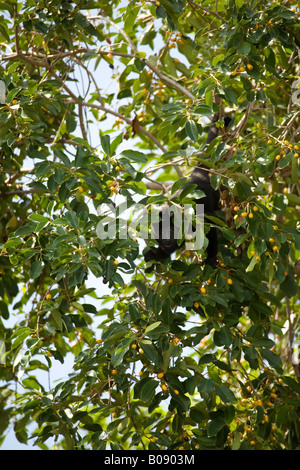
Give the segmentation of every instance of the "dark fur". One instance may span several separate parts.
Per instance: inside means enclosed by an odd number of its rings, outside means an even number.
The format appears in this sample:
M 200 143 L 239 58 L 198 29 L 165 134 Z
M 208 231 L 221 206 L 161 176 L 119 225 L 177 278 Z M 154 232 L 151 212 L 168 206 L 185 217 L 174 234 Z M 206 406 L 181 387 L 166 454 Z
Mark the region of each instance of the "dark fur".
M 206 196 L 194 202 L 204 205 L 204 213 L 209 216 L 214 214 L 214 213 L 219 207 L 220 194 L 218 190 L 213 189 L 210 180 L 209 171 L 209 167 L 203 164 L 199 164 L 193 171 L 190 180 L 184 185 L 182 189 L 189 185 L 196 185 L 196 190 L 202 190 Z M 145 252 L 144 257 L 145 261 L 155 260 L 156 261 L 161 261 L 167 258 L 175 251 L 179 248 L 178 241 L 174 235 L 174 225 L 170 220 L 170 236 L 168 239 L 162 238 L 162 228 L 160 223 L 159 226 L 159 235 L 157 241 L 159 245 L 157 248 L 152 248 Z M 218 244 L 218 238 L 217 229 L 214 227 L 210 227 L 210 229 L 206 236 L 208 240 L 207 255 L 205 262 L 215 268 L 217 262 Z M 216 123 L 218 120 L 218 115 L 216 114 L 213 119 L 206 142 L 207 145 L 218 136 L 218 130 Z M 224 122 L 226 128 L 229 125 L 231 118 L 225 115 Z M 204 222 L 209 223 L 209 222 L 206 218 Z

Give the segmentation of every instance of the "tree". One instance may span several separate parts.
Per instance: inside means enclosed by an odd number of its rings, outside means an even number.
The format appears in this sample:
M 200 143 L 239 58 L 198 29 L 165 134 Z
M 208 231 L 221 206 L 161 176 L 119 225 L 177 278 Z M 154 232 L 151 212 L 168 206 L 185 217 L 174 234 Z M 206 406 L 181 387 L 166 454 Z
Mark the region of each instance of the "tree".
M 299 8 L 292 2 L 195 1 L 189 0 L 74 2 L 63 0 L 17 2 L 10 0 L 1 3 L 0 164 L 0 246 L 1 432 L 3 440 L 12 423 L 18 441 L 46 449 L 53 444 L 62 449 L 261 449 L 298 449 L 300 442 L 300 373 L 298 364 L 299 312 L 299 192 L 299 63 L 300 35 Z M 104 207 L 112 211 L 121 198 L 132 208 L 137 202 L 147 210 L 168 201 L 185 182 L 188 174 L 199 159 L 210 166 L 213 187 L 221 189 L 222 209 L 210 220 L 219 230 L 219 266 L 215 269 L 202 263 L 205 250 L 178 250 L 175 257 L 160 264 L 143 261 L 139 229 L 122 237 L 122 214 L 116 215 L 116 236 L 108 238 L 98 236 L 107 216 Z M 228 132 L 213 141 L 202 156 L 209 119 L 215 112 L 232 114 L 233 121 Z M 74 369 L 68 378 L 45 387 L 40 381 L 40 371 L 50 371 L 54 363 L 63 363 L 68 354 L 74 356 Z M 191 187 L 171 202 L 178 205 L 191 203 L 194 194 Z

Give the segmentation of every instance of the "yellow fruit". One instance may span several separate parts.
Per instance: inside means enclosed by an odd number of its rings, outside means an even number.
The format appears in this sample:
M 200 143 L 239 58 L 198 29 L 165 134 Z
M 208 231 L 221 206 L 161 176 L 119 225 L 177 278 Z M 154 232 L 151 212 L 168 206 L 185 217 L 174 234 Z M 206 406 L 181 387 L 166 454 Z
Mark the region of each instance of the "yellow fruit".
M 250 254 L 253 256 L 257 253 L 256 252 L 255 250 L 252 250 Z
M 275 158 L 276 160 L 280 160 L 281 156 L 279 153 Z
M 238 71 L 237 73 L 237 70 L 235 70 L 231 72 L 231 76 L 233 76 L 237 75 Z
M 206 288 L 205 287 L 201 287 L 200 290 L 202 294 L 205 294 L 206 292 Z
M 239 70 L 240 72 L 244 72 L 245 71 L 245 67 L 241 66 Z
M 164 377 L 164 373 L 162 372 L 161 372 L 157 374 L 157 378 L 160 379 Z
M 102 339 L 97 339 L 96 342 L 97 344 L 101 344 L 102 343 Z
M 120 264 L 119 263 L 118 260 L 114 260 L 113 264 L 116 265 Z
M 246 212 L 244 212 L 240 215 L 243 217 L 247 217 L 248 213 Z
M 113 369 L 112 371 L 112 375 L 117 375 L 117 373 L 118 373 L 116 369 Z
M 180 392 L 176 389 L 174 389 L 174 393 L 177 395 L 179 395 Z
M 255 212 L 259 210 L 257 206 L 254 206 L 253 208 L 253 212 L 254 210 Z
M 52 357 L 53 356 L 51 352 L 47 352 L 47 356 L 50 357 Z
M 110 53 L 108 53 L 107 56 L 108 59 L 111 60 L 113 59 L 113 55 Z
M 168 281 L 169 284 L 172 284 L 173 283 L 173 279 L 171 278 L 169 278 Z
M 54 118 L 52 117 L 50 118 L 49 118 L 48 122 L 49 124 L 53 124 L 54 120 Z
M 199 302 L 195 301 L 197 302 L 193 302 L 195 303 L 193 304 L 195 308 L 199 308 L 200 305 Z
M 253 214 L 251 213 L 249 213 L 248 216 L 251 220 L 253 218 Z
M 141 354 L 145 353 L 144 352 L 142 348 L 139 348 L 139 353 Z
M 278 246 L 276 245 L 275 244 L 272 248 L 272 249 L 274 252 L 278 251 Z
M 47 300 L 50 300 L 52 298 L 51 294 L 47 294 L 46 297 Z
M 115 412 L 114 412 L 110 415 L 114 418 L 118 417 L 117 416 L 117 413 Z
M 162 384 L 161 387 L 163 391 L 167 391 L 168 389 L 168 387 L 164 384 Z
M 228 278 L 227 281 L 228 284 L 231 285 L 233 284 L 233 282 L 231 278 Z
M 248 70 L 252 70 L 253 69 L 253 65 L 249 64 L 247 64 L 247 66 Z
M 131 348 L 133 349 L 137 349 L 137 345 L 136 344 L 132 344 Z
M 175 337 L 173 341 L 173 344 L 176 345 L 177 345 L 180 340 L 179 338 Z
M 78 190 L 81 194 L 84 190 L 81 185 L 80 187 L 79 185 Z

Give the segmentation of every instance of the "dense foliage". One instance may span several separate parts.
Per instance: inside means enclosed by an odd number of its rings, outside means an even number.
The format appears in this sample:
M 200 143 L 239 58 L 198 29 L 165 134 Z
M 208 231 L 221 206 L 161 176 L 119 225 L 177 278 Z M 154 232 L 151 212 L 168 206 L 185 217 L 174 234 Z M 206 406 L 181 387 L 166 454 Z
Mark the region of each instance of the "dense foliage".
M 300 245 L 299 220 L 300 211 L 299 160 L 300 93 L 299 86 L 300 32 L 299 9 L 293 1 L 191 0 L 127 1 L 8 0 L 0 3 L 1 86 L 0 91 L 0 253 L 0 332 L 1 348 L 0 381 L 0 429 L 3 440 L 12 425 L 19 442 L 44 448 L 81 449 L 297 449 L 300 445 L 300 371 L 298 366 Z M 234 118 L 227 135 L 213 140 L 203 158 L 211 168 L 212 184 L 221 190 L 222 208 L 211 221 L 220 229 L 219 266 L 215 269 L 201 263 L 204 251 L 179 250 L 174 258 L 161 264 L 145 263 L 142 254 L 144 243 L 134 231 L 121 238 L 122 222 L 118 216 L 116 238 L 100 239 L 98 231 L 104 216 L 103 207 L 126 199 L 128 207 L 138 202 L 148 209 L 169 199 L 171 183 L 178 181 L 173 192 L 181 187 L 203 150 L 209 119 L 216 111 L 223 116 L 226 110 Z M 191 202 L 192 193 L 184 191 L 173 203 Z M 62 380 L 52 382 L 51 369 L 60 365 Z M 68 376 L 64 378 L 64 362 L 71 357 L 75 360 Z M 41 374 L 49 373 L 49 384 L 42 383 Z

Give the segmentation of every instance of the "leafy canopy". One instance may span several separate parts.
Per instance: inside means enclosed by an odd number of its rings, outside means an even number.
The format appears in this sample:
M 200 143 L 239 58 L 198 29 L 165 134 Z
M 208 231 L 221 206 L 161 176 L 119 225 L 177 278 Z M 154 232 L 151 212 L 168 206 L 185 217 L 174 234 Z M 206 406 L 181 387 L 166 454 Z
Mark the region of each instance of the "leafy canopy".
M 23 2 L 0 2 L 1 81 L 0 86 L 0 251 L 0 352 L 0 428 L 3 441 L 12 422 L 17 440 L 23 443 L 47 448 L 78 449 L 298 449 L 300 440 L 300 376 L 298 364 L 299 264 L 300 243 L 299 224 L 299 61 L 300 39 L 299 7 L 294 2 L 225 0 L 102 1 L 30 0 Z M 219 265 L 215 270 L 201 262 L 205 251 L 182 250 L 161 265 L 143 262 L 143 239 L 133 232 L 121 238 L 122 217 L 116 217 L 116 238 L 102 239 L 96 229 L 107 214 L 98 209 L 126 199 L 128 207 L 138 202 L 147 209 L 165 202 L 183 185 L 193 166 L 200 160 L 210 165 L 212 185 L 221 190 L 222 208 L 211 221 L 220 230 Z M 201 157 L 210 116 L 219 111 L 222 117 L 226 110 L 235 119 L 226 136 L 215 139 Z M 53 383 L 50 372 L 72 357 L 74 365 L 68 377 Z M 171 201 L 179 205 L 192 200 L 188 191 Z M 50 374 L 46 384 L 41 380 L 44 373 Z

